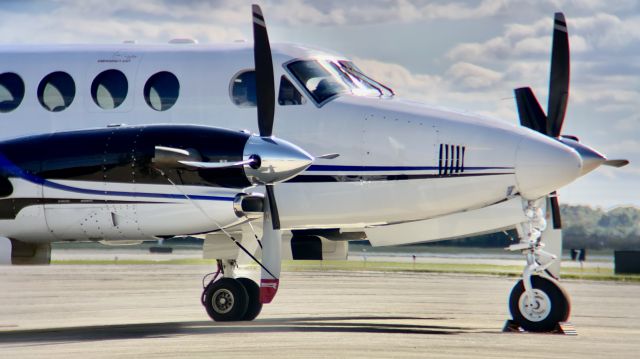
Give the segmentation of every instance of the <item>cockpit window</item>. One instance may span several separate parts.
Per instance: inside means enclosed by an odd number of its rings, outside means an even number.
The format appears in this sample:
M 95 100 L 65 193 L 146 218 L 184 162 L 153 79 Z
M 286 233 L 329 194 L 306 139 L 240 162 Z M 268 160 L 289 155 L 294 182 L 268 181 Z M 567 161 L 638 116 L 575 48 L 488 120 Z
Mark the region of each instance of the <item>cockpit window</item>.
M 349 92 L 349 86 L 343 82 L 340 76 L 330 64 L 325 61 L 322 62 L 314 60 L 309 61 L 297 61 L 289 64 L 288 68 L 299 81 L 309 92 L 318 103 L 322 103 L 331 98 L 339 94 Z
M 301 60 L 288 63 L 287 68 L 306 89 L 316 102 L 320 105 L 339 95 L 349 93 L 358 96 L 381 97 L 393 96 L 393 91 L 387 87 L 373 80 L 361 72 L 353 63 L 346 61 L 320 60 Z
M 353 62 L 345 61 L 339 61 L 340 65 L 344 68 L 347 73 L 351 74 L 357 78 L 361 82 L 361 86 L 370 88 L 374 89 L 380 93 L 380 95 L 389 97 L 395 95 L 392 89 L 379 82 L 374 80 L 363 73 Z
M 285 76 L 281 76 L 279 91 L 278 100 L 279 105 L 283 106 L 294 105 L 301 105 L 307 102 L 306 100 L 301 94 L 294 86 Z

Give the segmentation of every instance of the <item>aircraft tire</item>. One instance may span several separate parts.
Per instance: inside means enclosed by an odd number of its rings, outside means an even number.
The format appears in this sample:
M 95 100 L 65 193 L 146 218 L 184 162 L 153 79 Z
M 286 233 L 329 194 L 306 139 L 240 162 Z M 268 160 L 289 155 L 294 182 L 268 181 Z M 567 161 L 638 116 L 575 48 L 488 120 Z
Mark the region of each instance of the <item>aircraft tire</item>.
M 209 284 L 205 291 L 205 298 L 203 303 L 209 316 L 215 321 L 237 321 L 242 320 L 247 310 L 249 299 L 247 291 L 241 282 L 233 278 L 223 278 Z
M 263 305 L 260 301 L 260 288 L 256 282 L 248 278 L 236 278 L 245 288 L 248 294 L 248 305 L 247 310 L 245 314 L 241 320 L 250 321 L 254 320 L 260 313 L 262 309 Z
M 531 306 L 527 305 L 524 285 L 522 280 L 518 281 L 511 291 L 509 302 L 509 308 L 513 319 L 522 329 L 532 332 L 547 332 L 552 331 L 557 328 L 559 322 L 566 321 L 570 313 L 570 304 L 568 296 L 558 283 L 554 280 L 538 276 L 532 276 L 531 279 L 536 302 Z

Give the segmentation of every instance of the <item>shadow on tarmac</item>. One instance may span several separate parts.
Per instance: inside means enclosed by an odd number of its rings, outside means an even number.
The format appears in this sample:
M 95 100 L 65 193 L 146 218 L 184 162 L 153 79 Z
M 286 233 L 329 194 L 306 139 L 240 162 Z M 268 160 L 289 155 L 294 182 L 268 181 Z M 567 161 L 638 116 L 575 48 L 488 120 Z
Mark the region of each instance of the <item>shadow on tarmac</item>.
M 0 331 L 0 344 L 43 344 L 49 342 L 66 342 L 156 338 L 164 338 L 173 336 L 238 333 L 316 332 L 374 333 L 389 334 L 404 334 L 447 335 L 458 334 L 469 331 L 459 327 L 417 324 L 409 324 L 405 322 L 417 321 L 440 320 L 448 318 L 357 316 L 350 317 L 317 317 L 260 319 L 249 322 L 223 322 L 201 321 L 103 325 L 22 330 Z M 397 323 L 393 321 L 402 321 L 405 323 Z

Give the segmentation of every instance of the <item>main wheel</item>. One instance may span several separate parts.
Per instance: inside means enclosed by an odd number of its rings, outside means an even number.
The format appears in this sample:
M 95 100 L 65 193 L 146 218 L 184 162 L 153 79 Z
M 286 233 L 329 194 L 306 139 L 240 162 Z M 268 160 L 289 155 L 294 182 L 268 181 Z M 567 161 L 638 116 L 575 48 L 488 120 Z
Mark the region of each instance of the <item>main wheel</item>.
M 246 290 L 248 294 L 248 307 L 246 312 L 242 320 L 250 321 L 255 319 L 260 313 L 263 305 L 260 301 L 260 289 L 256 282 L 248 278 L 238 278 L 237 280 L 242 283 Z
M 551 331 L 557 327 L 558 323 L 568 319 L 570 312 L 570 305 L 569 298 L 557 282 L 540 276 L 531 276 L 534 297 L 530 305 L 522 280 L 516 283 L 511 292 L 509 302 L 509 309 L 514 321 L 527 331 L 536 332 L 546 332 Z
M 247 310 L 249 298 L 247 291 L 241 282 L 232 278 L 224 278 L 209 284 L 205 290 L 203 303 L 209 316 L 216 321 L 235 321 L 242 320 Z

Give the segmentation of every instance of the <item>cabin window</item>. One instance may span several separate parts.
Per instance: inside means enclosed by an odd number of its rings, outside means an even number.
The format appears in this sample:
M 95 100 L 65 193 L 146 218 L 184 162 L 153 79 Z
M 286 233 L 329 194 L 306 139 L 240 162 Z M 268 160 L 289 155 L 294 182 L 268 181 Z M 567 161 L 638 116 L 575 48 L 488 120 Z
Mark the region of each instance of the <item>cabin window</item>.
M 180 86 L 177 77 L 173 74 L 166 71 L 162 71 L 151 76 L 147 81 L 144 88 L 144 95 L 146 103 L 153 109 L 157 111 L 165 111 L 171 108 L 176 102 L 178 98 Z
M 39 84 L 37 91 L 38 99 L 41 105 L 46 109 L 53 112 L 58 112 L 63 110 L 70 106 L 74 99 L 76 90 L 74 79 L 68 74 L 60 71 L 51 73 L 45 77 Z
M 242 71 L 232 78 L 230 86 L 230 94 L 232 102 L 236 105 L 242 107 L 253 107 L 257 106 L 255 74 L 254 70 L 249 70 L 245 71 Z
M 303 105 L 307 101 L 288 79 L 284 75 L 281 78 L 279 90 L 278 101 L 279 105 L 283 106 L 292 105 Z
M 0 74 L 0 112 L 5 113 L 12 111 L 19 106 L 24 97 L 25 87 L 23 80 L 15 73 L 8 72 Z
M 128 82 L 126 77 L 120 70 L 111 69 L 102 72 L 96 76 L 91 85 L 91 94 L 94 101 L 100 108 L 108 110 L 118 108 L 124 101 L 128 92 Z

